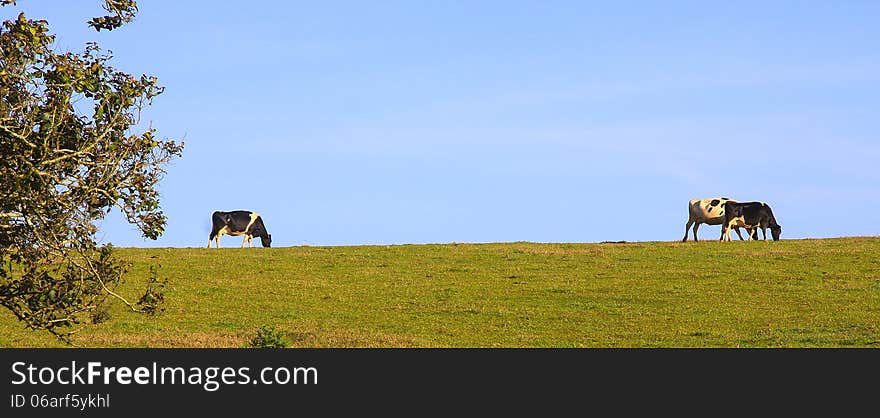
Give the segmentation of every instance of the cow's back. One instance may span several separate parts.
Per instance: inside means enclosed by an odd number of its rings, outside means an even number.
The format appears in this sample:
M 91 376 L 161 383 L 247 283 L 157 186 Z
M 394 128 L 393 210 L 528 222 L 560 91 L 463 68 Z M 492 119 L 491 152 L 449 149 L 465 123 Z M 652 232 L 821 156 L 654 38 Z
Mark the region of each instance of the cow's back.
M 692 199 L 689 203 L 689 215 L 691 219 L 704 223 L 712 225 L 721 224 L 724 220 L 724 205 L 728 202 L 737 202 L 731 199 L 722 197 L 702 199 Z
M 746 226 L 756 226 L 763 222 L 767 222 L 773 216 L 769 205 L 763 202 L 746 202 L 740 203 L 736 202 L 732 202 L 724 205 L 727 212 L 726 220 L 737 219 Z
M 215 211 L 212 215 L 212 219 L 215 229 L 222 229 L 226 233 L 230 235 L 238 235 L 246 232 L 248 228 L 255 220 L 259 218 L 258 214 L 250 211 L 242 210 L 234 211 Z

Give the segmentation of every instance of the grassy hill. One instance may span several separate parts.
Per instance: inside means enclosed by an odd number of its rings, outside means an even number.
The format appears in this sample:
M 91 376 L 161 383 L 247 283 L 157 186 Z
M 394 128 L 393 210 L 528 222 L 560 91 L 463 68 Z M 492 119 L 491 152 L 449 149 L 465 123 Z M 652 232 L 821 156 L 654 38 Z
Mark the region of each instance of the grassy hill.
M 134 301 L 145 286 L 150 265 L 160 265 L 160 276 L 169 278 L 164 312 L 154 317 L 130 313 L 121 303 L 114 304 L 108 324 L 85 326 L 74 340 L 83 347 L 242 347 L 263 324 L 279 329 L 293 347 L 880 347 L 880 237 L 767 242 L 657 242 L 610 244 L 548 244 L 522 243 L 225 249 L 119 249 L 119 254 L 132 262 L 134 268 L 119 291 Z M 45 334 L 25 330 L 8 311 L 0 310 L 0 347 L 43 347 L 66 346 Z

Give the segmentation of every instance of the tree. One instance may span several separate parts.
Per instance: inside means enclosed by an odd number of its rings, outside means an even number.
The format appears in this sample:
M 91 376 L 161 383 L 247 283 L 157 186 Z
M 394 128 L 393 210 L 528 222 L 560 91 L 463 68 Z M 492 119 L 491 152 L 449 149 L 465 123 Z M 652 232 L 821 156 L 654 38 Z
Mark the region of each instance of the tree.
M 21 12 L 16 19 L 6 20 L 0 30 L 0 208 L 0 303 L 31 329 L 45 330 L 68 342 L 77 325 L 97 318 L 106 302 L 119 299 L 134 311 L 152 313 L 163 295 L 150 286 L 139 301 L 133 303 L 114 292 L 129 265 L 115 257 L 111 245 L 99 246 L 95 243 L 96 223 L 114 208 L 118 208 L 130 223 L 135 224 L 146 238 L 155 239 L 162 233 L 166 222 L 155 187 L 165 174 L 163 166 L 182 153 L 183 143 L 157 139 L 153 126 L 135 133 L 142 109 L 164 90 L 153 76 L 135 77 L 110 67 L 111 54 L 103 52 L 96 43 L 88 43 L 82 53 L 57 53 L 52 50 L 53 37 L 45 20 L 30 20 Z M 88 21 L 95 30 L 113 30 L 132 20 L 138 10 L 135 0 L 105 0 L 104 8 L 109 14 Z M 15 5 L 15 0 L 0 0 L 2 6 Z

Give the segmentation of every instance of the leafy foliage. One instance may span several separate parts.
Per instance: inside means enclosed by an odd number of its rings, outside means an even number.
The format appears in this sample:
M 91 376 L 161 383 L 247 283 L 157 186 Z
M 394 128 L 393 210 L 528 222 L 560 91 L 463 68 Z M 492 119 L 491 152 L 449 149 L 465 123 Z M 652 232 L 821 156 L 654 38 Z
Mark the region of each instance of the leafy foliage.
M 89 25 L 99 31 L 102 29 L 112 30 L 132 21 L 138 10 L 136 2 L 132 0 L 105 0 L 104 9 L 112 14 L 93 18 L 89 21 Z
M 250 340 L 249 345 L 250 348 L 286 348 L 289 344 L 284 338 L 282 333 L 275 328 L 270 326 L 261 326 L 257 333 L 257 335 Z
M 52 51 L 53 38 L 45 20 L 30 20 L 21 12 L 16 19 L 5 21 L 0 29 L 0 216 L 0 303 L 33 329 L 44 329 L 64 339 L 83 315 L 94 312 L 110 295 L 125 302 L 132 310 L 143 311 L 113 292 L 129 265 L 114 258 L 112 246 L 98 247 L 94 239 L 96 224 L 115 206 L 148 238 L 155 239 L 162 233 L 166 219 L 160 208 L 156 186 L 165 173 L 163 166 L 182 153 L 183 143 L 156 139 L 156 130 L 151 127 L 142 132 L 133 132 L 139 123 L 140 111 L 164 90 L 153 76 L 136 77 L 110 67 L 111 55 L 90 42 L 81 53 Z M 137 10 L 136 1 L 105 0 L 105 8 L 110 14 L 88 22 L 96 29 L 112 30 L 132 20 Z M 154 293 L 149 303 L 161 301 Z M 16 2 L 2 0 L 3 7 Z
M 137 303 L 141 311 L 150 315 L 154 315 L 165 310 L 160 306 L 164 301 L 164 294 L 163 290 L 167 284 L 167 278 L 159 279 L 157 266 L 151 266 L 148 287 Z

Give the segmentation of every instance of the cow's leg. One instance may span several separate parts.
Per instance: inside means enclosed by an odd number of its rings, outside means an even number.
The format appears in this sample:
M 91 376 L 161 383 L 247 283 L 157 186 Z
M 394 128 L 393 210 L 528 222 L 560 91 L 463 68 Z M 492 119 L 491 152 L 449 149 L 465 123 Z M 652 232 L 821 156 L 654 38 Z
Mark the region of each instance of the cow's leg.
M 698 242 L 698 229 L 701 223 L 698 221 L 697 221 L 694 223 L 693 230 L 694 241 L 697 242 Z
M 740 228 L 738 227 L 734 227 L 734 230 L 738 236 L 740 240 L 743 240 L 743 236 L 741 235 Z M 748 228 L 747 231 L 748 233 Z
M 245 234 L 243 238 L 242 245 L 241 243 L 241 248 L 245 248 L 245 246 L 247 242 L 247 234 Z
M 684 237 L 682 240 L 682 242 L 686 242 L 688 237 L 689 232 L 691 227 L 694 222 L 691 218 L 689 218 L 686 225 Z
M 214 226 L 209 236 L 208 247 L 209 248 L 211 248 L 212 241 L 216 238 L 219 239 L 219 232 L 220 230 Z
M 722 223 L 722 226 L 721 241 L 729 241 L 731 240 L 730 235 L 731 229 L 732 227 L 728 224 Z
M 253 247 L 252 240 L 253 242 L 253 236 L 249 235 L 248 238 L 248 247 L 251 248 Z
M 215 232 L 210 235 L 208 243 L 208 248 L 211 248 L 213 242 L 216 241 L 216 247 L 219 248 L 219 243 L 221 234 Z

